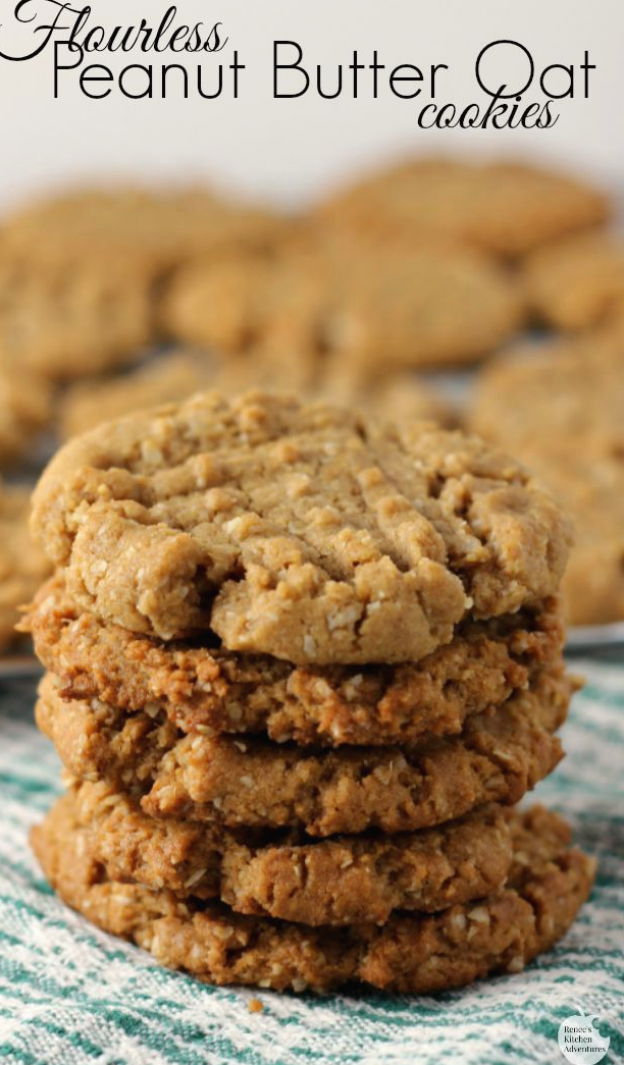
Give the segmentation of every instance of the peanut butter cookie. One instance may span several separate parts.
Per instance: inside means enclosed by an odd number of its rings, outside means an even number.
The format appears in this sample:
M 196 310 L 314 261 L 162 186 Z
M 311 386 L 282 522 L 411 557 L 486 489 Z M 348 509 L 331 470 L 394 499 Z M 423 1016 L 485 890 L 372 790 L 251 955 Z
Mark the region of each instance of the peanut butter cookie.
M 180 897 L 219 898 L 236 912 L 272 917 L 312 926 L 367 922 L 384 923 L 395 909 L 431 912 L 487 894 L 504 884 L 511 862 L 511 841 L 508 821 L 497 807 L 488 807 L 436 829 L 427 829 L 415 834 L 392 836 L 336 837 L 327 841 L 313 842 L 295 837 L 252 842 L 243 835 L 192 822 L 156 821 L 146 816 L 132 800 L 102 784 L 82 783 L 59 802 L 88 833 L 94 857 L 102 862 L 110 879 L 135 882 L 157 890 L 168 888 Z
M 62 274 L 65 266 L 79 259 L 84 265 L 90 260 L 107 262 L 116 261 L 144 283 L 161 280 L 174 268 L 198 254 L 209 254 L 241 248 L 269 248 L 286 224 L 267 211 L 228 201 L 203 188 L 172 188 L 165 190 L 121 186 L 109 188 L 78 188 L 58 197 L 46 199 L 18 211 L 7 221 L 3 230 L 3 240 L 9 250 L 20 255 L 31 268 L 54 267 Z
M 22 257 L 0 248 L 0 362 L 17 375 L 25 371 L 53 381 L 71 379 L 132 362 L 152 340 L 150 287 L 134 274 L 128 263 L 118 257 L 105 259 L 91 255 L 84 249 L 73 257 L 63 244 L 63 267 L 46 263 L 33 267 Z
M 5 364 L 0 354 L 0 467 L 5 468 L 13 464 L 16 460 L 31 458 L 36 449 L 36 444 L 40 433 L 52 419 L 52 398 L 50 388 L 46 380 L 30 372 L 27 381 L 18 367 Z
M 593 439 L 580 437 L 576 439 L 573 453 L 568 439 L 550 443 L 548 447 L 542 448 L 538 439 L 522 452 L 527 461 L 551 486 L 575 523 L 575 543 L 562 584 L 568 623 L 575 625 L 604 624 L 624 620 L 624 452 L 617 444 L 607 447 Z
M 216 359 L 205 352 L 178 352 L 151 359 L 135 371 L 70 383 L 58 400 L 58 424 L 61 436 L 65 439 L 88 431 L 100 422 L 116 418 L 160 404 L 182 401 L 196 392 L 211 387 L 225 396 L 234 396 L 249 388 L 269 388 L 275 383 L 310 400 L 327 400 L 384 420 L 429 420 L 446 427 L 457 424 L 457 418 L 452 409 L 433 386 L 411 372 L 393 374 L 384 379 L 371 378 L 352 365 L 331 368 L 323 359 L 314 366 L 295 349 L 273 350 L 258 348 L 238 357 L 226 360 Z
M 601 233 L 575 237 L 541 250 L 527 261 L 525 272 L 528 299 L 532 308 L 541 320 L 559 329 L 571 331 L 586 329 L 607 321 L 615 314 L 624 313 L 624 242 L 616 236 Z
M 215 366 L 209 359 L 178 352 L 150 360 L 132 372 L 77 382 L 65 390 L 58 403 L 58 424 L 61 437 L 67 439 L 90 430 L 99 423 L 168 402 L 179 402 L 211 385 L 214 378 Z
M 580 441 L 593 441 L 595 446 L 609 450 L 624 446 L 624 427 L 622 423 L 622 397 L 624 393 L 624 342 L 621 346 L 609 330 L 580 337 L 522 346 L 491 362 L 480 375 L 468 416 L 469 426 L 487 439 L 502 442 L 515 454 L 521 454 L 528 446 L 542 450 L 574 443 L 576 447 L 570 449 L 570 463 L 572 467 L 577 452 L 582 452 Z
M 258 346 L 287 348 L 308 364 L 310 377 L 323 371 L 326 363 L 353 364 L 381 377 L 390 367 L 435 367 L 472 362 L 495 349 L 511 337 L 523 321 L 524 311 L 519 288 L 501 268 L 469 250 L 429 247 L 384 249 L 363 240 L 316 241 L 302 249 L 287 248 L 272 258 L 238 256 L 229 262 L 196 263 L 178 274 L 166 297 L 163 314 L 168 333 L 175 339 L 232 355 Z
M 591 891 L 596 862 L 569 847 L 569 830 L 563 819 L 538 807 L 511 818 L 515 858 L 507 885 L 475 903 L 460 903 L 432 916 L 393 915 L 385 925 L 355 924 L 346 928 L 308 928 L 260 917 L 240 916 L 218 904 L 178 899 L 173 893 L 108 879 L 102 863 L 95 857 L 89 831 L 80 827 L 65 804 L 60 802 L 32 834 L 32 844 L 43 871 L 62 899 L 98 926 L 150 950 L 163 965 L 185 970 L 206 983 L 255 985 L 280 991 L 325 991 L 353 981 L 405 993 L 433 992 L 464 985 L 491 972 L 518 972 L 536 955 L 549 949 L 566 931 Z
M 364 667 L 297 667 L 267 656 L 251 656 L 176 643 L 168 644 L 98 620 L 95 615 L 80 612 L 69 598 L 59 577 L 43 585 L 20 628 L 32 634 L 38 659 L 58 677 L 60 694 L 66 699 L 98 699 L 133 712 L 148 706 L 163 713 L 185 733 L 208 729 L 229 733 L 267 733 L 273 741 L 329 746 L 412 743 L 426 735 L 458 734 L 468 716 L 504 702 L 513 692 L 525 689 L 544 666 L 552 663 L 561 654 L 564 638 L 560 604 L 550 599 L 535 612 L 526 609 L 488 622 L 465 622 L 450 644 L 442 647 L 417 664 Z
M 511 613 L 554 593 L 565 567 L 570 529 L 547 491 L 520 466 L 476 439 L 420 423 L 386 427 L 339 408 L 321 405 L 304 406 L 286 397 L 250 394 L 230 403 L 209 392 L 179 406 L 165 407 L 106 424 L 64 446 L 46 470 L 34 495 L 33 527 L 55 565 L 64 566 L 68 592 L 79 607 L 128 629 L 168 640 L 198 631 L 215 633 L 224 648 L 248 653 L 262 652 L 300 664 L 417 661 L 452 639 L 456 626 L 468 616 L 484 618 Z
M 557 765 L 562 755 L 560 743 L 552 734 L 565 719 L 573 685 L 558 666 L 544 672 L 530 690 L 516 694 L 503 705 L 469 717 L 460 736 L 429 738 L 411 747 L 349 747 L 323 752 L 255 739 L 181 733 L 166 717 L 152 710 L 128 714 L 100 701 L 63 700 L 52 674 L 42 680 L 36 723 L 53 742 L 66 767 L 80 779 L 102 779 L 140 796 L 143 810 L 154 817 L 210 821 L 234 828 L 298 827 L 315 836 L 358 833 L 373 827 L 389 833 L 413 831 L 458 817 L 486 802 L 514 803 Z
M 503 442 L 549 485 L 575 523 L 575 544 L 562 584 L 569 622 L 579 625 L 612 622 L 624 618 L 624 427 L 622 421 L 622 397 L 624 393 L 624 349 L 614 328 L 573 340 L 543 344 L 539 348 L 521 351 L 491 364 L 480 379 L 469 421 L 470 426 L 494 442 Z
M 478 163 L 423 157 L 405 161 L 352 185 L 325 202 L 320 209 L 321 219 L 339 231 L 366 233 L 384 242 L 415 243 L 434 238 L 443 243 L 466 245 L 505 259 L 516 259 L 549 242 L 602 223 L 611 213 L 606 197 L 594 189 L 566 176 L 514 162 Z
M 40 549 L 31 539 L 28 527 L 28 519 L 30 507 L 30 490 L 25 487 L 8 486 L 0 482 L 0 650 L 4 650 L 17 639 L 15 628 L 20 616 L 18 608 L 29 601 L 50 572 L 50 563 Z

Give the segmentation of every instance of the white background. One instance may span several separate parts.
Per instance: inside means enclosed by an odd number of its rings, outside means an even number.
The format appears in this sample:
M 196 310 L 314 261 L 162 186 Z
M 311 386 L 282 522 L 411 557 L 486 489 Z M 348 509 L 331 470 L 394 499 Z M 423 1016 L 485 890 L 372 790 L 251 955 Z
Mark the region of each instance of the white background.
M 59 100 L 53 99 L 53 57 L 50 50 L 28 63 L 0 62 L 0 209 L 40 191 L 69 182 L 123 178 L 190 180 L 204 174 L 231 190 L 284 203 L 308 200 L 351 172 L 405 150 L 449 151 L 538 157 L 588 173 L 607 185 L 620 186 L 624 169 L 622 102 L 624 95 L 624 0 L 330 0 L 179 0 L 181 21 L 222 21 L 231 43 L 220 56 L 204 56 L 207 73 L 220 61 L 229 62 L 234 46 L 245 64 L 240 99 L 131 101 L 119 95 L 98 101 L 82 98 L 74 72 L 61 76 Z M 449 63 L 438 101 L 485 101 L 475 85 L 473 69 L 476 56 L 485 43 L 510 37 L 528 46 L 539 68 L 549 63 L 580 64 L 586 48 L 598 69 L 592 73 L 590 98 L 562 102 L 559 124 L 552 130 L 422 132 L 415 125 L 417 103 L 393 98 L 386 91 L 376 103 L 365 90 L 361 98 L 324 101 L 311 93 L 297 101 L 272 99 L 272 41 L 290 38 L 300 42 L 309 68 L 320 62 L 328 79 L 334 78 L 337 62 L 349 63 L 354 47 L 368 63 L 374 47 L 387 65 L 411 62 L 426 70 L 431 63 Z M 164 0 L 92 0 L 93 19 L 108 24 L 137 22 L 143 16 L 156 23 L 168 5 Z M 0 47 L 12 38 L 14 0 L 1 0 Z M 33 10 L 45 14 L 49 0 L 32 0 Z M 528 90 L 527 102 L 542 95 Z

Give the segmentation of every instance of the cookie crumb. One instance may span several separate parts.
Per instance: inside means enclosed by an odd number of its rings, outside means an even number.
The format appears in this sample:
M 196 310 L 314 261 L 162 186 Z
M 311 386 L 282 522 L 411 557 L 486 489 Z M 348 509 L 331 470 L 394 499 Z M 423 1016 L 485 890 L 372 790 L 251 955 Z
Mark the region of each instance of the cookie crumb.
M 250 1013 L 259 1013 L 263 1012 L 264 1008 L 263 1003 L 259 999 L 255 998 L 251 998 L 248 1003 L 248 1009 Z

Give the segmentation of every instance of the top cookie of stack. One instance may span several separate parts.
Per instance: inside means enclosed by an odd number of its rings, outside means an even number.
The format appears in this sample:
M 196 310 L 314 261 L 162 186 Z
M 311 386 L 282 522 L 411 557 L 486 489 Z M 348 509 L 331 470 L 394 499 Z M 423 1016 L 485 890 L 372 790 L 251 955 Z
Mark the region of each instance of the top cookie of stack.
M 421 424 L 392 428 L 367 425 L 356 415 L 328 406 L 301 406 L 296 400 L 252 394 L 230 403 L 209 392 L 176 407 L 166 407 L 110 423 L 69 443 L 54 458 L 33 496 L 33 527 L 55 565 L 63 568 L 68 591 L 78 606 L 107 622 L 168 641 L 202 632 L 229 651 L 264 653 L 299 664 L 417 661 L 450 641 L 462 621 L 502 617 L 554 594 L 565 568 L 569 528 L 546 491 L 522 467 L 475 439 Z

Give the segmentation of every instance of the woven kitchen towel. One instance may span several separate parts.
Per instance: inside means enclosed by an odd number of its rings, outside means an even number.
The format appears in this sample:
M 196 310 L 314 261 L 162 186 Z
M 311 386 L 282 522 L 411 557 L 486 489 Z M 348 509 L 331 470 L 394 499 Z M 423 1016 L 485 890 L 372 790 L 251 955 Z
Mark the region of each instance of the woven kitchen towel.
M 321 998 L 258 993 L 264 1007 L 263 1013 L 249 1013 L 250 991 L 207 988 L 184 976 L 161 969 L 146 953 L 100 932 L 59 903 L 47 887 L 26 843 L 28 828 L 44 812 L 58 789 L 58 763 L 50 746 L 31 725 L 32 689 L 25 685 L 0 691 L 0 1061 L 18 1065 L 217 1065 L 235 1063 L 283 1065 L 354 1063 L 361 1065 L 466 1065 L 563 1062 L 556 1038 L 560 1023 L 580 1008 L 601 1018 L 595 1025 L 612 1041 L 605 1063 L 624 1061 L 624 664 L 576 660 L 573 666 L 588 678 L 587 688 L 577 697 L 563 737 L 569 756 L 551 779 L 538 787 L 537 797 L 561 811 L 573 821 L 578 842 L 600 860 L 594 896 L 565 940 L 519 975 L 492 979 L 458 992 L 415 998 L 367 994 Z

